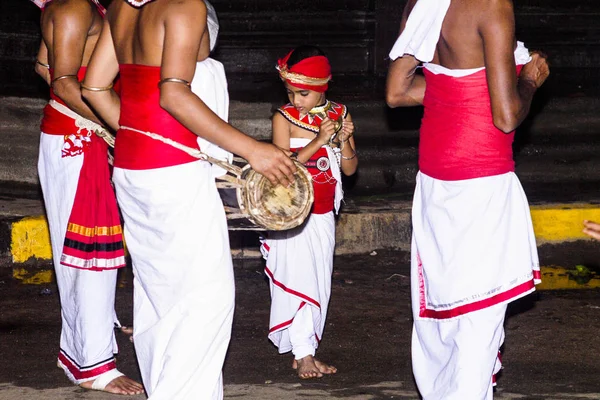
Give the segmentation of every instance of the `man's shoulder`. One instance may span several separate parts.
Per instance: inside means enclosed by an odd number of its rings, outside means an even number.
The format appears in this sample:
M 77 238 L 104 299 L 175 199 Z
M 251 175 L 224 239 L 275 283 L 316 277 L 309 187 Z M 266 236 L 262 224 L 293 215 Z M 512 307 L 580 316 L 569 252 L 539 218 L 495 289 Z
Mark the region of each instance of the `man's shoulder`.
M 53 0 L 44 8 L 45 12 L 50 13 L 55 17 L 67 17 L 80 18 L 93 15 L 95 7 L 89 0 Z
M 189 15 L 195 15 L 198 13 L 202 14 L 206 14 L 207 10 L 204 0 L 170 0 L 164 4 L 165 10 L 168 14 L 183 14 L 192 13 Z

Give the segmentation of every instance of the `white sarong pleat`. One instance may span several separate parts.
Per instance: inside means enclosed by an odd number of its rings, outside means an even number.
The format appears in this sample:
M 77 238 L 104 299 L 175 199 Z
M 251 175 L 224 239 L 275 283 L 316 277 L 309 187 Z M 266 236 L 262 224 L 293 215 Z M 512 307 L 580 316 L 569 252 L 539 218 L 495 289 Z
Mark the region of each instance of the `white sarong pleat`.
M 261 249 L 266 260 L 265 272 L 269 278 L 272 301 L 269 330 L 269 339 L 278 347 L 280 354 L 292 350 L 293 344 L 298 343 L 301 339 L 290 338 L 290 329 L 300 308 L 311 307 L 312 324 L 309 330 L 304 327 L 296 327 L 292 333 L 304 331 L 313 333 L 303 342 L 310 341 L 313 355 L 323 334 L 331 291 L 331 279 L 333 268 L 333 258 L 335 243 L 335 222 L 333 211 L 325 214 L 311 214 L 303 225 L 288 231 L 269 232 L 268 238 L 262 241 Z M 309 354 L 300 355 L 294 352 L 297 359 Z M 303 316 L 304 324 L 309 323 Z
M 82 270 L 61 265 L 60 261 L 69 219 L 74 200 L 84 156 L 62 157 L 62 148 L 64 144 L 64 137 L 60 135 L 50 135 L 41 133 L 38 167 L 39 178 L 43 193 L 51 240 L 54 269 L 60 296 L 62 321 L 59 360 L 59 364 L 71 381 L 77 384 L 93 380 L 104 372 L 114 368 L 114 353 L 118 353 L 114 334 L 114 323 L 117 322 L 114 307 L 117 274 L 117 270 L 94 271 Z
M 532 292 L 540 277 L 536 243 L 527 200 L 516 175 L 512 172 L 500 175 L 459 181 L 444 181 L 435 179 L 418 172 L 412 211 L 413 234 L 411 270 L 412 284 L 412 305 L 415 319 L 447 319 L 502 303 L 507 303 Z
M 171 167 L 148 170 L 127 170 L 115 168 L 114 177 L 118 200 L 123 213 L 125 239 L 132 258 L 135 277 L 134 290 L 134 342 L 144 384 L 151 400 L 222 399 L 221 371 L 230 338 L 234 306 L 234 280 L 225 213 L 212 176 L 210 164 L 199 161 Z

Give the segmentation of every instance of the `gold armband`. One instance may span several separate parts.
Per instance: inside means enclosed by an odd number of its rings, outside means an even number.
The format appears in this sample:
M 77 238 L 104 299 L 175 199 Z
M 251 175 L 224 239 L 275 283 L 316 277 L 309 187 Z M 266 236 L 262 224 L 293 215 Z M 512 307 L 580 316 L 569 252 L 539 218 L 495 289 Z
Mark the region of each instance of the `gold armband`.
M 77 79 L 77 75 L 71 74 L 66 74 L 68 75 L 63 75 L 53 79 L 51 82 L 51 86 L 53 86 L 56 81 L 57 83 L 57 81 L 69 78 L 73 78 Z
M 94 87 L 88 86 L 82 83 L 81 82 L 81 87 L 82 89 L 90 91 L 95 92 L 107 91 L 113 88 L 113 84 L 112 83 L 109 85 L 105 87 Z
M 50 68 L 50 65 L 48 64 L 46 64 L 37 59 L 36 58 L 36 63 L 45 68 L 48 69 Z
M 176 78 L 166 78 L 159 81 L 158 85 L 159 87 L 165 83 L 176 83 L 183 84 L 189 87 L 191 87 L 191 86 L 190 82 L 187 81 L 182 79 Z

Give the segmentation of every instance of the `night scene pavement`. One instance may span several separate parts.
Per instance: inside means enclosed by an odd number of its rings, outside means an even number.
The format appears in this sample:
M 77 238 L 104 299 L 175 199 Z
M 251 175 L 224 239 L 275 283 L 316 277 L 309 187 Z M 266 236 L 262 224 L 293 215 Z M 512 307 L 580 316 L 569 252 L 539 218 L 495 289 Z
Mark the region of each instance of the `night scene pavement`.
M 269 304 L 268 284 L 262 271 L 263 263 L 260 259 L 235 260 L 237 295 L 233 334 L 224 372 L 225 398 L 258 400 L 307 398 L 322 399 L 418 399 L 411 372 L 410 357 L 411 318 L 409 292 L 409 253 L 401 251 L 377 251 L 372 253 L 336 257 L 330 311 L 322 343 L 316 356 L 335 365 L 340 371 L 335 375 L 309 381 L 299 381 L 291 368 L 292 355 L 279 355 L 267 339 Z M 541 290 L 511 305 L 506 323 L 507 335 L 503 358 L 505 367 L 499 380 L 495 399 L 600 399 L 600 336 L 600 291 L 587 289 L 555 291 Z M 0 368 L 0 399 L 111 399 L 119 396 L 87 391 L 71 385 L 55 364 L 60 327 L 60 313 L 55 284 L 23 285 L 5 274 L 0 280 L 0 353 L 3 359 Z M 575 242 L 544 251 L 558 265 L 583 254 L 600 254 L 600 244 Z M 132 279 L 130 269 L 125 269 L 120 276 L 117 297 L 117 311 L 123 324 L 131 323 L 132 315 Z M 118 368 L 131 377 L 139 379 L 133 347 L 124 334 L 118 333 L 120 348 Z

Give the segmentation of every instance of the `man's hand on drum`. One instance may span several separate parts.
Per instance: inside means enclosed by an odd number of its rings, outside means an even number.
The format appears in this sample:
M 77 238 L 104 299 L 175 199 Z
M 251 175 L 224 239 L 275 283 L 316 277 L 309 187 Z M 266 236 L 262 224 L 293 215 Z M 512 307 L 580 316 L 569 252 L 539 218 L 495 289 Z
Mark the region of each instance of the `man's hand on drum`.
M 336 132 L 336 123 L 328 117 L 325 117 L 322 122 L 320 126 L 318 135 L 317 139 L 321 145 L 329 144 L 332 137 Z
M 294 181 L 293 175 L 296 171 L 296 167 L 294 163 L 286 153 L 274 145 L 260 142 L 256 142 L 254 149 L 250 153 L 247 159 L 253 169 L 264 176 L 274 185 L 281 184 L 285 186 L 291 185 Z

